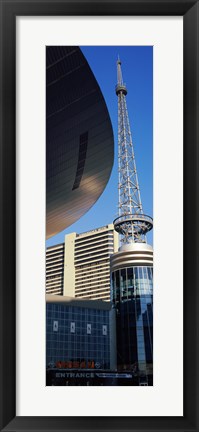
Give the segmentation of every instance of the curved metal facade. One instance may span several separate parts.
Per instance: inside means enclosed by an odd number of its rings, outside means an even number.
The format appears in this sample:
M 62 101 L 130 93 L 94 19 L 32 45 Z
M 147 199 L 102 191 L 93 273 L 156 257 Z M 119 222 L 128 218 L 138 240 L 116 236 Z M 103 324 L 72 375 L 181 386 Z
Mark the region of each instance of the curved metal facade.
M 71 225 L 90 209 L 102 193 L 109 179 L 112 167 L 114 154 L 114 144 L 112 127 L 108 111 L 101 90 L 84 56 L 79 47 L 52 46 L 46 48 L 46 233 L 47 239 Z

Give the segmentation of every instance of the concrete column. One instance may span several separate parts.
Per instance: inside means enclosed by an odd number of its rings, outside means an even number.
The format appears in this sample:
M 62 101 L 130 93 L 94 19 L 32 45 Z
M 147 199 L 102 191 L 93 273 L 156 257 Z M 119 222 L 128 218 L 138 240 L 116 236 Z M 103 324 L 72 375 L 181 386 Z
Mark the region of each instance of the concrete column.
M 63 294 L 64 296 L 75 297 L 75 267 L 74 262 L 75 256 L 74 258 L 75 245 L 76 233 L 72 233 L 65 236 L 65 245 L 64 266 L 64 290 Z

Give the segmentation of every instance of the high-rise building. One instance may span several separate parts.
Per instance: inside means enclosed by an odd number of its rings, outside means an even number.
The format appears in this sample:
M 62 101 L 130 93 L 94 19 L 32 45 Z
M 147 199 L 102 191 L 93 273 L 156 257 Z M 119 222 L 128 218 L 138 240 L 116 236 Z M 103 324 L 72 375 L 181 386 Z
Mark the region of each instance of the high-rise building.
M 118 251 L 111 256 L 112 299 L 116 312 L 117 356 L 117 362 L 118 370 L 131 370 L 140 378 L 140 384 L 152 385 L 153 367 L 153 293 L 153 247 L 147 244 L 146 233 L 152 229 L 153 223 L 152 218 L 144 214 L 142 206 L 133 145 L 128 114 L 126 101 L 127 89 L 123 81 L 121 67 L 121 62 L 118 58 L 117 65 L 117 77 L 116 94 L 118 98 L 118 159 L 119 181 L 118 187 L 119 191 L 119 216 L 115 219 L 114 224 L 115 230 L 119 233 L 121 241 L 121 246 Z
M 85 299 L 90 299 L 95 300 L 100 299 L 110 301 L 110 256 L 118 250 L 118 233 L 115 231 L 112 223 L 103 227 L 80 234 L 72 233 L 65 236 L 65 243 L 47 248 L 46 255 L 46 294 L 56 294 Z
M 65 250 L 64 243 L 62 243 L 47 248 L 46 253 L 46 293 L 49 294 L 59 295 L 63 295 L 64 270 L 64 258 Z

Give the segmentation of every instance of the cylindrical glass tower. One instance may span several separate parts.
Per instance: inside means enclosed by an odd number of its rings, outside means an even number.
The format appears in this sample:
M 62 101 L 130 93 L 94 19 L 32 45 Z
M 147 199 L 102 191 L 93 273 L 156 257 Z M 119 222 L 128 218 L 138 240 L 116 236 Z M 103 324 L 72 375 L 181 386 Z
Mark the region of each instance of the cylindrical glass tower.
M 113 304 L 116 309 L 117 350 L 117 364 L 118 370 L 129 370 L 133 371 L 139 382 L 152 385 L 153 363 L 153 248 L 149 245 L 145 243 L 131 243 L 122 245 L 119 251 L 111 256 L 111 268 L 112 298 Z

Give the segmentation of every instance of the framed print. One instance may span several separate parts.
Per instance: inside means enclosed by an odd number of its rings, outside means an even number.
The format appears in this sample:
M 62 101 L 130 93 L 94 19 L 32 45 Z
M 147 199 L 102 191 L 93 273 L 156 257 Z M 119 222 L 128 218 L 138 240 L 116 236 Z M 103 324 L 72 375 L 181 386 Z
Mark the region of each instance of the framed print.
M 33 161 L 28 164 L 19 162 L 20 169 L 17 178 L 18 186 L 17 190 L 24 190 L 17 197 L 17 202 L 25 203 L 25 208 L 22 204 L 22 210 L 17 205 L 17 233 L 21 233 L 21 237 L 17 243 L 17 290 L 18 296 L 17 317 L 17 348 L 17 360 L 16 364 L 17 372 L 17 403 L 16 408 L 19 415 L 27 414 L 32 416 L 34 408 L 34 415 L 47 415 L 50 407 L 50 415 L 61 415 L 64 410 L 64 396 L 58 406 L 53 401 L 57 391 L 61 392 L 65 390 L 63 384 L 67 384 L 67 392 L 70 396 L 70 409 L 71 415 L 76 415 L 76 402 L 79 406 L 78 415 L 85 415 L 87 411 L 87 390 L 83 384 L 90 385 L 89 395 L 93 395 L 90 404 L 93 415 L 97 415 L 99 404 L 101 415 L 113 415 L 117 412 L 126 415 L 131 409 L 131 399 L 134 399 L 134 407 L 132 415 L 139 414 L 145 416 L 153 413 L 161 415 L 182 414 L 182 318 L 182 283 L 180 283 L 180 274 L 182 274 L 182 191 L 182 151 L 183 147 L 182 138 L 182 71 L 183 67 L 182 48 L 183 33 L 182 28 L 182 18 L 172 18 L 172 22 L 167 18 L 162 18 L 160 23 L 158 19 L 131 17 L 122 21 L 119 17 L 112 18 L 110 22 L 99 17 L 88 18 L 84 17 L 83 22 L 80 17 L 46 18 L 37 20 L 33 17 L 18 17 L 16 22 L 17 34 L 17 58 L 16 62 L 17 68 L 17 115 L 18 161 L 26 155 Z M 148 359 L 145 366 L 144 355 L 148 349 L 150 355 L 152 343 L 152 327 L 148 333 L 147 323 L 152 322 L 150 284 L 146 281 L 151 281 L 151 268 L 144 266 L 138 265 L 128 283 L 129 287 L 127 292 L 123 291 L 123 282 L 121 288 L 120 303 L 125 307 L 131 305 L 133 311 L 129 314 L 126 310 L 124 321 L 118 324 L 116 339 L 119 340 L 119 329 L 125 324 L 124 334 L 134 335 L 134 339 L 130 339 L 130 345 L 135 346 L 139 339 L 139 349 L 133 349 L 134 355 L 126 356 L 125 351 L 131 355 L 131 351 L 128 351 L 129 339 L 124 345 L 121 337 L 121 343 L 117 345 L 118 359 L 117 367 L 114 363 L 114 358 L 110 356 L 110 364 L 109 366 L 108 342 L 110 334 L 110 354 L 115 351 L 112 345 L 114 341 L 113 325 L 108 328 L 107 335 L 102 334 L 103 325 L 107 325 L 107 320 L 114 311 L 101 308 L 106 305 L 101 304 L 99 313 L 95 301 L 101 299 L 95 295 L 102 295 L 102 289 L 107 288 L 103 292 L 103 296 L 110 292 L 110 287 L 107 283 L 107 279 L 104 279 L 106 262 L 104 258 L 106 256 L 104 240 L 108 234 L 109 246 L 117 240 L 113 236 L 113 228 L 109 224 L 113 219 L 114 209 L 117 205 L 117 201 L 114 197 L 117 192 L 117 179 L 112 181 L 113 177 L 117 178 L 117 167 L 112 169 L 112 174 L 115 169 L 115 176 L 111 174 L 111 178 L 102 195 L 88 212 L 78 220 L 79 226 L 77 231 L 74 224 L 69 227 L 64 240 L 63 232 L 58 234 L 60 240 L 55 240 L 56 236 L 52 236 L 46 241 L 49 247 L 49 241 L 53 242 L 47 250 L 46 284 L 52 293 L 52 288 L 62 290 L 57 298 L 49 293 L 46 298 L 47 302 L 46 370 L 46 381 L 48 385 L 44 385 L 44 374 L 45 366 L 43 362 L 45 358 L 43 338 L 45 326 L 44 315 L 43 311 L 45 307 L 43 291 L 45 270 L 43 266 L 45 261 L 44 248 L 45 233 L 42 229 L 45 216 L 45 185 L 44 181 L 45 149 L 43 145 L 45 133 L 44 129 L 45 123 L 43 103 L 40 99 L 40 95 L 44 94 L 44 82 L 38 78 L 43 77 L 42 68 L 38 75 L 39 65 L 45 64 L 45 49 L 46 51 L 47 73 L 46 98 L 48 111 L 46 116 L 47 120 L 46 125 L 46 217 L 47 220 L 50 207 L 50 223 L 46 222 L 47 234 L 49 238 L 49 226 L 55 230 L 59 221 L 65 222 L 69 219 L 65 217 L 67 210 L 65 203 L 69 200 L 62 198 L 68 188 L 70 196 L 75 200 L 71 206 L 71 199 L 68 212 L 73 218 L 79 208 L 84 209 L 88 199 L 89 191 L 92 185 L 92 198 L 95 184 L 101 187 L 100 179 L 105 177 L 105 173 L 102 177 L 103 168 L 101 164 L 106 154 L 106 163 L 110 165 L 112 139 L 107 115 L 105 116 L 106 122 L 102 121 L 103 117 L 103 103 L 100 109 L 100 125 L 95 123 L 99 118 L 92 114 L 98 105 L 98 111 L 100 103 L 96 104 L 97 88 L 92 76 L 84 59 L 90 52 L 89 63 L 91 68 L 92 60 L 99 63 L 99 69 L 94 71 L 94 64 L 91 69 L 95 75 L 95 79 L 100 80 L 98 75 L 101 70 L 102 78 L 109 81 L 109 87 L 103 94 L 106 99 L 109 91 L 111 104 L 117 109 L 117 96 L 113 82 L 116 67 L 120 69 L 128 64 L 124 71 L 127 91 L 126 100 L 130 117 L 134 105 L 138 106 L 134 115 L 138 116 L 139 105 L 143 114 L 145 106 L 149 106 L 148 115 L 143 116 L 140 128 L 143 132 L 142 139 L 137 138 L 133 144 L 136 152 L 136 165 L 140 155 L 141 168 L 145 159 L 145 166 L 144 175 L 147 181 L 142 181 L 143 186 L 148 185 L 148 192 L 143 195 L 145 188 L 141 187 L 141 194 L 146 215 L 152 215 L 153 209 L 155 222 L 154 237 L 154 285 L 162 287 L 155 291 L 155 303 L 159 305 L 155 313 L 153 330 L 155 342 L 154 347 L 154 361 L 157 366 L 152 374 L 152 357 Z M 149 170 L 151 170 L 152 134 L 149 129 L 146 134 L 147 127 L 146 118 L 150 126 L 152 122 L 151 115 L 152 103 L 148 101 L 147 89 L 151 88 L 154 81 L 154 162 L 154 177 L 159 179 L 154 182 L 154 209 L 146 207 L 146 201 L 152 201 L 149 186 L 151 177 Z M 167 224 L 167 204 L 168 200 L 172 208 L 179 208 L 178 225 L 175 230 L 176 250 L 170 248 L 169 235 L 163 242 L 165 247 L 161 248 L 162 236 L 165 235 Z M 61 68 L 61 82 L 55 78 L 54 73 L 58 73 L 57 65 L 70 68 L 77 61 L 83 62 L 84 73 L 83 77 L 85 84 L 82 90 L 81 84 L 82 80 L 77 78 L 77 73 L 81 73 L 81 67 L 75 68 L 76 74 L 75 87 L 73 83 L 73 74 L 63 73 Z M 153 241 L 148 239 L 152 229 L 147 235 L 147 242 L 140 246 L 140 240 L 133 251 L 125 252 L 129 257 L 132 253 L 140 256 L 140 252 L 145 255 L 144 265 L 148 256 L 147 264 L 151 267 L 152 261 L 152 251 L 150 247 Z M 29 373 L 29 363 L 24 364 L 23 360 L 26 356 L 23 347 L 30 353 L 33 346 L 35 351 L 30 356 L 38 358 L 37 368 L 33 368 L 31 372 L 32 380 L 31 393 L 26 377 Z M 168 287 L 164 278 L 165 260 L 164 251 L 169 249 L 170 253 L 170 275 L 172 275 L 172 284 Z M 169 382 L 164 371 L 164 358 L 170 373 L 170 380 L 174 380 L 172 395 L 166 404 L 161 402 L 168 390 Z M 127 279 L 126 275 L 130 275 L 129 267 L 119 269 L 114 266 L 114 276 L 113 285 L 118 280 Z M 87 107 L 94 102 L 93 108 L 86 111 L 86 117 L 83 123 L 81 121 L 81 104 L 76 100 L 84 102 L 88 94 L 90 98 L 87 102 Z M 144 76 L 138 92 L 138 99 L 136 103 L 136 90 L 130 87 L 132 81 L 138 83 L 138 77 L 132 78 L 135 74 Z M 112 390 L 107 383 L 111 378 L 111 384 L 116 384 L 116 389 L 112 397 L 113 402 L 107 414 L 108 400 L 108 393 Z M 73 173 L 80 172 L 78 165 L 82 168 L 82 157 L 85 162 L 83 175 L 78 185 Z M 67 135 L 72 138 L 73 146 L 68 148 L 73 151 L 70 156 L 65 153 L 65 146 Z M 105 41 L 108 45 L 98 46 L 98 36 L 103 25 L 105 35 Z M 138 395 L 136 390 L 139 384 L 148 384 L 150 388 L 147 393 Z M 55 189 L 55 204 L 49 206 L 48 198 L 52 199 L 54 195 L 53 190 L 53 184 L 57 172 L 59 180 Z M 61 117 L 56 123 L 51 107 L 59 106 L 62 100 L 64 105 L 64 111 L 59 108 L 55 118 Z M 60 161 L 61 165 L 57 163 L 57 158 L 54 152 L 54 143 L 59 139 L 58 154 L 62 153 Z M 168 342 L 160 349 L 163 334 L 168 331 L 170 325 L 172 329 L 172 334 L 167 340 L 167 333 L 164 337 Z M 32 246 L 29 255 L 25 254 L 27 238 L 22 235 L 29 231 L 29 242 Z M 165 183 L 165 177 L 161 176 L 162 168 L 166 164 L 169 168 L 170 174 Z M 170 318 L 169 323 L 165 326 L 166 317 L 163 319 L 157 318 L 158 314 L 162 317 L 169 308 Z M 67 119 L 65 115 L 68 105 L 66 101 L 70 91 L 71 95 L 69 99 L 70 103 L 68 110 L 70 120 L 67 127 Z M 81 384 L 81 392 L 72 393 L 71 387 L 76 384 Z M 170 128 L 165 132 L 165 116 L 172 129 L 172 137 L 170 137 Z M 71 173 L 68 177 L 69 168 L 65 170 L 63 165 L 70 159 Z M 101 133 L 106 131 L 105 148 L 100 140 Z M 25 305 L 29 298 L 30 292 L 32 292 L 31 301 L 31 309 L 27 309 Z M 58 189 L 63 180 L 62 179 L 66 174 L 68 178 L 62 190 Z M 78 291 L 75 294 L 81 294 L 81 306 L 77 303 L 78 298 L 74 296 L 74 288 Z M 129 395 L 125 404 L 121 404 L 116 392 L 118 392 L 122 399 Z M 88 303 L 83 303 L 89 295 L 93 295 L 89 300 L 89 305 L 94 307 L 87 311 Z M 125 31 L 126 21 L 132 27 L 131 34 Z M 172 82 L 169 81 L 169 88 L 164 84 L 168 78 L 168 74 L 172 74 Z M 115 30 L 120 26 L 123 37 L 119 36 L 119 41 Z M 54 92 L 54 87 L 61 83 L 61 98 L 58 97 L 60 87 Z M 31 222 L 31 215 L 34 215 L 34 219 L 31 223 L 31 231 L 26 225 L 26 221 Z M 158 79 L 152 80 L 152 56 L 154 56 L 153 73 Z M 71 80 L 66 93 L 63 84 L 66 75 L 66 84 Z M 115 116 L 110 106 L 109 111 L 113 125 Z M 24 282 L 29 278 L 30 273 L 31 278 L 28 291 Z M 69 46 L 60 45 L 62 38 L 68 42 Z M 133 137 L 136 133 L 136 124 L 132 123 Z M 82 223 L 86 216 L 88 220 L 87 224 L 82 229 Z M 140 88 L 146 88 L 143 92 L 144 99 L 141 103 L 141 93 Z M 173 356 L 168 358 L 167 353 L 168 349 L 173 351 Z M 115 65 L 118 54 L 126 61 L 121 60 Z M 90 176 L 89 157 L 92 161 L 92 173 Z M 163 189 L 165 199 L 157 198 L 157 194 L 162 194 Z M 37 86 L 29 86 L 29 82 L 36 83 L 35 79 L 37 75 Z M 36 310 L 41 319 L 35 321 L 35 310 Z M 77 41 L 81 39 L 83 46 L 77 48 Z M 61 269 L 63 283 L 57 278 Z M 92 34 L 93 46 L 87 46 L 90 42 L 90 34 Z M 175 177 L 175 189 L 169 182 Z M 27 340 L 27 327 L 31 333 L 31 338 Z M 140 169 L 136 171 L 140 183 L 143 178 L 139 176 Z M 101 64 L 106 64 L 106 74 L 105 75 Z M 169 25 L 170 37 L 165 38 L 167 31 Z M 142 319 L 139 320 L 139 311 L 142 307 Z M 147 269 L 148 276 L 143 278 L 142 274 Z M 52 139 L 51 134 L 56 134 L 60 138 Z M 174 72 L 172 66 L 175 57 L 176 66 Z M 161 76 L 163 81 L 161 86 L 157 86 Z M 83 37 L 81 32 L 82 24 L 85 28 Z M 63 129 L 59 126 L 64 117 Z M 138 317 L 138 325 L 135 325 L 135 316 Z M 129 76 L 127 82 L 125 77 L 129 69 Z M 103 222 L 98 220 L 103 212 Z M 127 345 L 123 353 L 119 352 L 125 345 Z M 34 30 L 35 23 L 37 27 L 37 37 Z M 87 74 L 91 76 L 89 80 L 85 82 Z M 96 163 L 96 151 L 100 152 Z M 69 295 L 70 307 L 66 306 Z M 80 33 L 74 32 L 73 28 L 79 29 Z M 37 175 L 35 178 L 35 163 L 37 167 Z M 75 106 L 70 101 L 75 97 Z M 54 384 L 53 395 L 50 383 Z M 58 323 L 57 332 L 53 325 Z M 61 211 L 57 209 L 64 209 L 64 218 Z M 165 107 L 169 102 L 169 112 Z M 61 172 L 57 171 L 57 166 L 61 167 Z M 155 40 L 158 33 L 158 46 Z M 112 255 L 110 248 L 111 259 L 118 255 Z M 32 121 L 34 117 L 34 128 L 32 129 Z M 113 41 L 122 45 L 113 45 Z M 150 70 L 146 63 L 150 61 Z M 99 86 L 103 90 L 103 81 Z M 38 270 L 32 273 L 32 267 Z M 151 373 L 145 373 L 147 367 Z M 34 397 L 34 404 L 29 401 Z M 173 102 L 171 108 L 170 103 L 171 97 Z M 77 105 L 78 111 L 77 116 L 75 109 Z M 147 137 L 147 142 L 144 138 L 144 132 Z M 172 151 L 175 142 L 175 153 Z M 100 175 L 97 179 L 97 168 Z M 164 75 L 165 69 L 167 73 L 166 79 Z M 107 164 L 103 171 L 107 172 Z M 100 35 L 100 45 L 103 39 Z M 125 136 L 131 136 L 126 131 Z M 110 196 L 113 198 L 110 206 Z M 85 200 L 82 206 L 82 196 Z M 60 301 L 61 297 L 62 304 L 55 303 Z M 147 303 L 147 313 L 144 312 Z M 130 97 L 133 93 L 132 104 Z M 99 382 L 104 385 L 96 386 Z M 80 98 L 76 98 L 79 91 Z M 129 102 L 133 106 L 130 110 Z M 61 141 L 64 136 L 63 147 Z M 103 272 L 99 271 L 103 265 Z M 108 79 L 108 70 L 111 71 Z M 135 144 L 140 141 L 139 147 Z M 172 294 L 172 303 L 169 301 Z M 172 372 L 176 375 L 171 378 Z M 151 385 L 154 377 L 154 386 Z M 95 90 L 93 99 L 93 86 Z M 128 147 L 132 148 L 129 141 Z M 54 154 L 53 160 L 50 153 Z M 103 245 L 103 250 L 98 247 Z M 110 33 L 110 25 L 113 25 Z M 56 96 L 58 102 L 54 102 Z M 31 136 L 28 130 L 32 130 Z M 168 156 L 172 153 L 172 159 Z M 48 191 L 50 184 L 50 196 Z M 168 292 L 165 298 L 164 292 Z M 109 266 L 106 271 L 110 272 Z M 22 340 L 26 339 L 25 345 Z M 36 400 L 33 395 L 37 394 Z M 75 270 L 73 265 L 75 259 Z M 105 199 L 108 193 L 109 198 Z M 100 208 L 100 201 L 103 211 Z M 125 359 L 120 363 L 121 358 Z M 67 64 L 67 59 L 71 60 Z M 133 183 L 137 183 L 136 178 Z M 24 202 L 23 194 L 26 198 Z M 140 305 L 140 295 L 142 301 Z M 44 400 L 48 401 L 45 405 Z M 143 25 L 145 30 L 143 34 Z M 156 270 L 158 264 L 158 273 Z M 95 367 L 96 363 L 99 369 Z M 175 44 L 173 40 L 175 36 Z M 83 288 L 86 292 L 82 292 Z M 81 396 L 85 393 L 85 397 Z
M 11 2 L 1 1 L 2 44 L 1 49 L 1 86 L 2 102 L 1 125 L 2 140 L 1 193 L 1 336 L 1 430 L 118 430 L 198 430 L 197 402 L 198 398 L 198 382 L 197 371 L 198 353 L 197 236 L 198 206 L 197 202 L 198 134 L 198 1 L 158 2 L 93 2 L 43 1 Z M 60 113 L 57 123 L 53 119 L 53 108 L 62 113 L 72 98 L 86 99 L 85 88 L 89 96 L 88 105 L 93 107 L 88 121 L 84 117 L 83 128 L 79 126 L 81 113 L 68 109 L 70 119 L 67 136 L 71 137 L 77 168 L 71 184 L 74 199 L 72 208 L 81 212 L 85 203 L 81 202 L 81 187 L 90 187 L 86 175 L 89 157 L 100 148 L 92 150 L 90 137 L 99 135 L 101 130 L 93 117 L 97 105 L 101 118 L 106 114 L 106 147 L 98 157 L 92 184 L 99 182 L 105 150 L 107 155 L 103 178 L 110 168 L 112 136 L 106 109 L 100 91 L 105 91 L 95 68 L 95 61 L 103 76 L 113 87 L 113 97 L 118 97 L 119 138 L 131 134 L 128 123 L 128 109 L 124 109 L 128 85 L 122 77 L 120 56 L 116 59 L 117 77 L 108 78 L 108 61 L 117 48 L 129 58 L 134 58 L 137 68 L 142 54 L 142 47 L 148 48 L 153 70 L 151 81 L 153 90 L 153 102 L 147 102 L 147 89 L 143 90 L 146 103 L 153 105 L 154 226 L 154 381 L 151 380 L 150 346 L 152 334 L 150 330 L 150 289 L 151 267 L 119 268 L 112 257 L 112 275 L 113 301 L 119 317 L 131 297 L 138 318 L 139 309 L 144 307 L 142 324 L 133 325 L 133 310 L 130 315 L 127 309 L 119 325 L 123 325 L 128 315 L 128 327 L 124 332 L 130 334 L 136 327 L 137 357 L 125 361 L 125 351 L 120 350 L 120 358 L 109 364 L 107 340 L 111 331 L 108 303 L 102 305 L 95 298 L 92 308 L 87 300 L 70 298 L 60 305 L 60 298 L 47 299 L 47 327 L 45 323 L 45 259 L 51 260 L 55 250 L 45 251 L 46 223 L 53 234 L 58 222 L 54 207 L 46 205 L 46 193 L 53 198 L 52 177 L 48 183 L 48 172 L 56 172 L 47 154 L 55 135 L 58 143 L 57 125 L 63 121 Z M 151 228 L 152 219 L 139 213 L 128 219 L 116 218 L 115 225 L 120 235 L 129 236 L 129 225 L 135 242 Z M 78 278 L 82 275 L 84 262 L 77 266 L 82 244 L 104 233 L 92 227 L 83 234 L 78 235 L 79 244 L 74 251 L 77 273 L 76 289 L 82 296 L 83 280 L 78 286 Z M 55 349 L 63 338 L 70 342 L 70 352 L 61 350 L 58 358 Z M 67 68 L 67 90 L 62 86 L 56 86 L 57 74 L 61 74 L 62 81 Z M 69 256 L 64 264 L 68 275 L 73 274 Z M 124 206 L 126 192 L 125 186 L 121 191 L 119 205 Z M 63 209 L 60 190 L 56 189 L 55 200 Z M 86 245 L 87 249 L 91 247 L 93 258 L 99 251 L 98 245 Z M 64 246 L 57 241 L 59 260 L 63 261 L 62 250 Z M 120 170 L 125 174 L 125 151 L 121 158 Z M 65 240 L 70 246 L 77 240 L 69 234 Z M 51 272 L 46 282 L 50 291 L 53 283 Z M 74 79 L 69 68 L 78 63 Z M 134 206 L 141 206 L 139 195 L 134 198 Z M 118 280 L 120 281 L 120 309 L 117 296 Z M 95 88 L 95 99 L 89 90 L 91 83 Z M 128 376 L 133 384 L 129 386 L 124 381 Z M 147 70 L 143 61 L 140 74 Z M 125 145 L 130 148 L 132 144 L 130 137 Z M 144 253 L 149 258 L 151 251 L 149 247 Z M 56 186 L 61 184 L 61 169 Z M 72 293 L 72 279 L 67 292 Z M 134 75 L 132 63 L 129 79 Z M 73 153 L 66 157 L 71 160 L 72 168 Z M 73 217 L 75 212 L 64 208 Z M 60 62 L 69 56 L 71 61 Z M 98 331 L 100 339 L 95 346 Z M 99 167 L 99 180 L 95 175 Z M 124 345 L 121 333 L 119 342 Z M 44 331 L 49 325 L 47 337 Z M 80 76 L 82 63 L 84 73 Z M 147 83 L 144 77 L 142 88 Z M 134 165 L 131 171 L 137 173 Z M 61 97 L 56 100 L 59 90 Z M 58 63 L 59 67 L 51 68 Z

